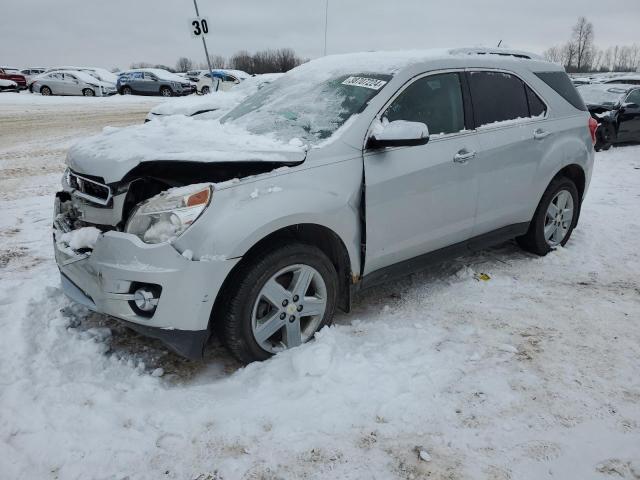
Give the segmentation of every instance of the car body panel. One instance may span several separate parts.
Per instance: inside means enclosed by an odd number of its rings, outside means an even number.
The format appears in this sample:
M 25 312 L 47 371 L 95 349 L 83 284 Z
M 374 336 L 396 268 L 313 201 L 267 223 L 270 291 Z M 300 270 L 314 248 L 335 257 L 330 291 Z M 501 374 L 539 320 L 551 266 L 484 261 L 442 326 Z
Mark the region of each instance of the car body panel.
M 545 189 L 556 174 L 567 166 L 579 166 L 585 172 L 585 190 L 589 183 L 594 155 L 588 125 L 589 114 L 576 108 L 531 72 L 563 71 L 560 67 L 535 58 L 523 59 L 521 54 L 483 53 L 470 49 L 431 54 L 403 53 L 397 62 L 393 54 L 385 54 L 396 70 L 384 88 L 329 138 L 307 148 L 276 153 L 298 161 L 253 175 L 244 175 L 215 183 L 212 200 L 196 222 L 170 244 L 147 245 L 133 235 L 112 230 L 102 235 L 89 259 L 62 265 L 77 286 L 76 280 L 93 285 L 89 296 L 99 298 L 129 289 L 132 281 L 165 281 L 178 310 L 169 310 L 176 317 L 167 324 L 165 314 L 150 323 L 117 308 L 105 300 L 94 301 L 99 310 L 136 324 L 181 329 L 200 329 L 226 276 L 255 245 L 276 232 L 302 225 L 318 225 L 334 233 L 347 251 L 353 284 L 375 277 L 383 278 L 385 269 L 402 267 L 406 262 L 473 242 L 473 238 L 503 239 L 504 235 L 519 235 L 529 223 Z M 547 116 L 485 128 L 471 128 L 454 135 L 433 136 L 426 145 L 372 150 L 367 147 L 374 120 L 399 90 L 419 76 L 440 70 L 497 69 L 512 73 L 530 85 L 548 105 Z M 67 159 L 71 168 L 122 189 L 117 195 L 126 195 L 124 180 L 143 162 L 154 162 L 161 174 L 163 162 L 176 161 L 175 154 L 150 154 L 148 159 L 115 147 L 126 140 L 111 132 L 72 148 Z M 239 166 L 251 158 L 251 151 L 232 148 L 210 159 L 212 167 L 230 156 Z M 171 124 L 163 120 L 130 128 L 137 143 L 145 143 L 145 127 L 163 129 Z M 364 54 L 360 57 L 345 55 L 338 58 L 344 65 L 370 65 L 376 54 Z M 465 163 L 454 163 L 454 156 L 462 150 L 477 151 L 477 157 Z M 121 197 L 116 196 L 120 211 L 110 211 L 115 220 L 104 224 L 115 225 L 125 221 Z M 172 117 L 171 121 L 185 124 L 191 132 L 198 123 L 189 118 Z M 180 155 L 181 161 L 203 161 L 192 149 Z M 534 138 L 534 132 L 542 128 L 552 133 L 541 140 Z M 207 283 L 212 299 L 203 297 L 202 285 Z M 134 265 L 135 258 L 144 259 L 145 268 Z M 317 65 L 331 65 L 331 59 L 319 59 Z M 99 209 L 85 211 L 97 219 Z M 66 194 L 77 195 L 66 185 Z M 302 68 L 318 68 L 313 62 Z M 155 267 L 173 272 L 154 272 Z M 200 183 L 203 178 L 197 176 L 192 183 Z M 230 146 L 234 140 L 224 137 Z

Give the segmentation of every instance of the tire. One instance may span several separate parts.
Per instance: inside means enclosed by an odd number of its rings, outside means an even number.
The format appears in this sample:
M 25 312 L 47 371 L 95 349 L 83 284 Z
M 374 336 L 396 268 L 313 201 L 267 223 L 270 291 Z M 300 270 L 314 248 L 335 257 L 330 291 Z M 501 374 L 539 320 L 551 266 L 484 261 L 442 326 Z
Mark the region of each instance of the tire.
M 40 89 L 40 94 L 44 96 L 51 96 L 52 94 L 52 92 L 50 88 L 46 86 L 42 86 Z
M 203 88 L 202 86 L 201 93 L 203 95 L 205 95 L 210 93 L 210 87 L 206 86 L 204 86 Z
M 237 359 L 244 363 L 266 360 L 279 351 L 296 346 L 311 339 L 317 330 L 331 324 L 335 311 L 338 287 L 338 276 L 332 263 L 320 249 L 312 245 L 295 243 L 287 245 L 249 259 L 230 279 L 228 292 L 224 292 L 224 308 L 220 308 L 216 326 L 224 344 Z M 302 301 L 295 293 L 302 291 L 303 287 L 296 289 L 298 279 L 306 276 L 311 279 Z M 309 312 L 313 310 L 321 313 L 314 316 L 304 317 L 305 309 Z M 273 301 L 267 301 L 266 292 Z M 324 298 L 324 310 L 320 306 Z M 289 340 L 289 332 L 293 332 Z
M 95 92 L 92 89 L 86 88 L 82 90 L 83 96 L 87 96 L 91 97 L 95 96 Z
M 173 95 L 173 94 L 172 90 L 168 87 L 165 86 L 160 88 L 160 95 L 164 97 L 169 97 Z
M 121 95 L 131 95 L 132 93 L 132 89 L 128 86 L 123 86 L 121 90 Z
M 560 176 L 553 179 L 542 197 L 526 234 L 516 239 L 523 249 L 543 257 L 558 246 L 565 246 L 569 239 L 578 221 L 580 210 L 580 199 L 575 183 L 568 178 Z M 557 207 L 565 199 L 565 207 L 562 216 L 553 217 L 553 210 L 557 211 Z M 549 232 L 553 233 L 549 239 Z M 571 210 L 569 215 L 569 206 Z
M 611 124 L 604 123 L 597 129 L 596 140 L 596 144 L 594 147 L 596 151 L 605 151 L 610 149 L 615 138 L 615 130 Z

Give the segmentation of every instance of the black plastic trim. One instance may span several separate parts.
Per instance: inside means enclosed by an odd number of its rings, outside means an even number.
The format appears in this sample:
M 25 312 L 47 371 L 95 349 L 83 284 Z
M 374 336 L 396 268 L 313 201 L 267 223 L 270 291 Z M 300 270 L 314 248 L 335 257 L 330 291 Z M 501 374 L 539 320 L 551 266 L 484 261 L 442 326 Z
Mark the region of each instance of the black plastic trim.
M 205 346 L 210 336 L 209 329 L 193 331 L 157 328 L 130 322 L 115 317 L 111 317 L 121 322 L 133 330 L 147 337 L 158 339 L 177 354 L 191 360 L 202 360 Z
M 418 272 L 432 265 L 498 244 L 526 233 L 529 227 L 530 222 L 523 222 L 498 229 L 450 246 L 439 249 L 377 270 L 365 275 L 359 283 L 353 286 L 356 291 L 365 289 Z

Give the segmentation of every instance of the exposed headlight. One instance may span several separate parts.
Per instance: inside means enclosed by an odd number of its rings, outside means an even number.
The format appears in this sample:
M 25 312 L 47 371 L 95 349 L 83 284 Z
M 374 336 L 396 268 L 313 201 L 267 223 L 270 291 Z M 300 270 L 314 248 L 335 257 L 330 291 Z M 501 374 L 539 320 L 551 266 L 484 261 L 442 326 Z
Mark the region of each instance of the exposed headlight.
M 172 241 L 186 231 L 189 226 L 194 223 L 210 203 L 214 188 L 209 184 L 197 184 L 184 187 L 174 188 L 161 193 L 139 204 L 131 216 L 126 225 L 125 231 L 137 236 L 146 243 L 154 244 Z

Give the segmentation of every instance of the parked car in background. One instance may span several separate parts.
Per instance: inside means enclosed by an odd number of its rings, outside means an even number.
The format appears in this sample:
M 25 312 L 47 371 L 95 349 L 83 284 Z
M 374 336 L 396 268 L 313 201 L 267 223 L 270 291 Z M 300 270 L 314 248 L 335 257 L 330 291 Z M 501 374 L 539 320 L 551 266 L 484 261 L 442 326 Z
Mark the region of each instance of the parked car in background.
M 572 77 L 571 79 L 572 83 L 576 86 L 588 84 L 592 83 L 592 79 L 587 77 Z
M 2 67 L 0 70 L 0 79 L 14 81 L 17 85 L 19 90 L 23 90 L 27 89 L 27 81 L 25 76 L 17 69 L 6 67 Z
M 85 72 L 77 71 L 61 70 L 48 72 L 35 77 L 29 88 L 33 92 L 42 94 L 43 96 L 58 95 L 104 96 L 114 95 L 116 92 L 115 88 L 109 83 L 101 81 Z
M 117 86 L 117 90 L 120 94 L 125 95 L 135 94 L 138 95 L 160 95 L 166 97 L 188 95 L 195 92 L 195 86 L 189 81 L 177 75 L 162 69 L 148 68 L 142 68 L 121 73 L 118 77 Z
M 622 76 L 616 76 L 606 79 L 601 83 L 610 84 L 621 84 L 636 85 L 640 85 L 640 75 L 624 75 Z
M 607 150 L 614 144 L 628 142 L 640 142 L 640 85 L 614 84 L 603 83 L 581 86 L 577 88 L 592 116 L 598 123 L 596 150 Z
M 154 107 L 146 117 L 145 122 L 171 115 L 181 115 L 190 116 L 199 119 L 211 119 L 218 118 L 246 98 L 262 88 L 279 78 L 284 74 L 278 73 L 268 74 L 256 75 L 247 79 L 230 91 L 223 91 L 213 92 L 208 95 L 176 99 L 164 102 Z
M 17 83 L 11 80 L 1 79 L 0 80 L 0 92 L 18 92 L 19 90 Z
M 196 70 L 187 72 L 188 78 L 197 84 L 197 92 L 201 94 L 206 94 L 221 90 L 226 91 L 231 89 L 238 85 L 245 80 L 252 77 L 248 73 L 239 70 L 221 69 L 215 69 L 213 72 L 213 82 L 211 79 L 211 73 L 207 70 Z
M 59 67 L 46 70 L 49 71 L 79 71 L 87 73 L 94 77 L 102 82 L 106 83 L 115 88 L 116 84 L 118 78 L 117 75 L 103 68 L 97 67 L 83 67 L 65 66 Z
M 20 73 L 25 76 L 27 82 L 27 86 L 33 81 L 34 77 L 43 73 L 47 70 L 43 68 L 27 68 L 25 69 L 20 70 Z
M 458 49 L 417 52 L 377 52 L 328 56 L 303 64 L 250 96 L 219 120 L 195 122 L 180 116 L 112 131 L 82 141 L 68 151 L 66 172 L 55 201 L 54 246 L 63 289 L 69 297 L 95 311 L 117 318 L 144 334 L 161 339 L 182 355 L 199 359 L 212 330 L 219 332 L 223 342 L 242 363 L 265 359 L 278 352 L 305 343 L 332 320 L 337 307 L 348 312 L 355 291 L 409 274 L 440 260 L 514 238 L 526 249 L 540 256 L 567 244 L 576 225 L 593 167 L 596 124 L 562 67 L 531 55 L 507 50 Z

